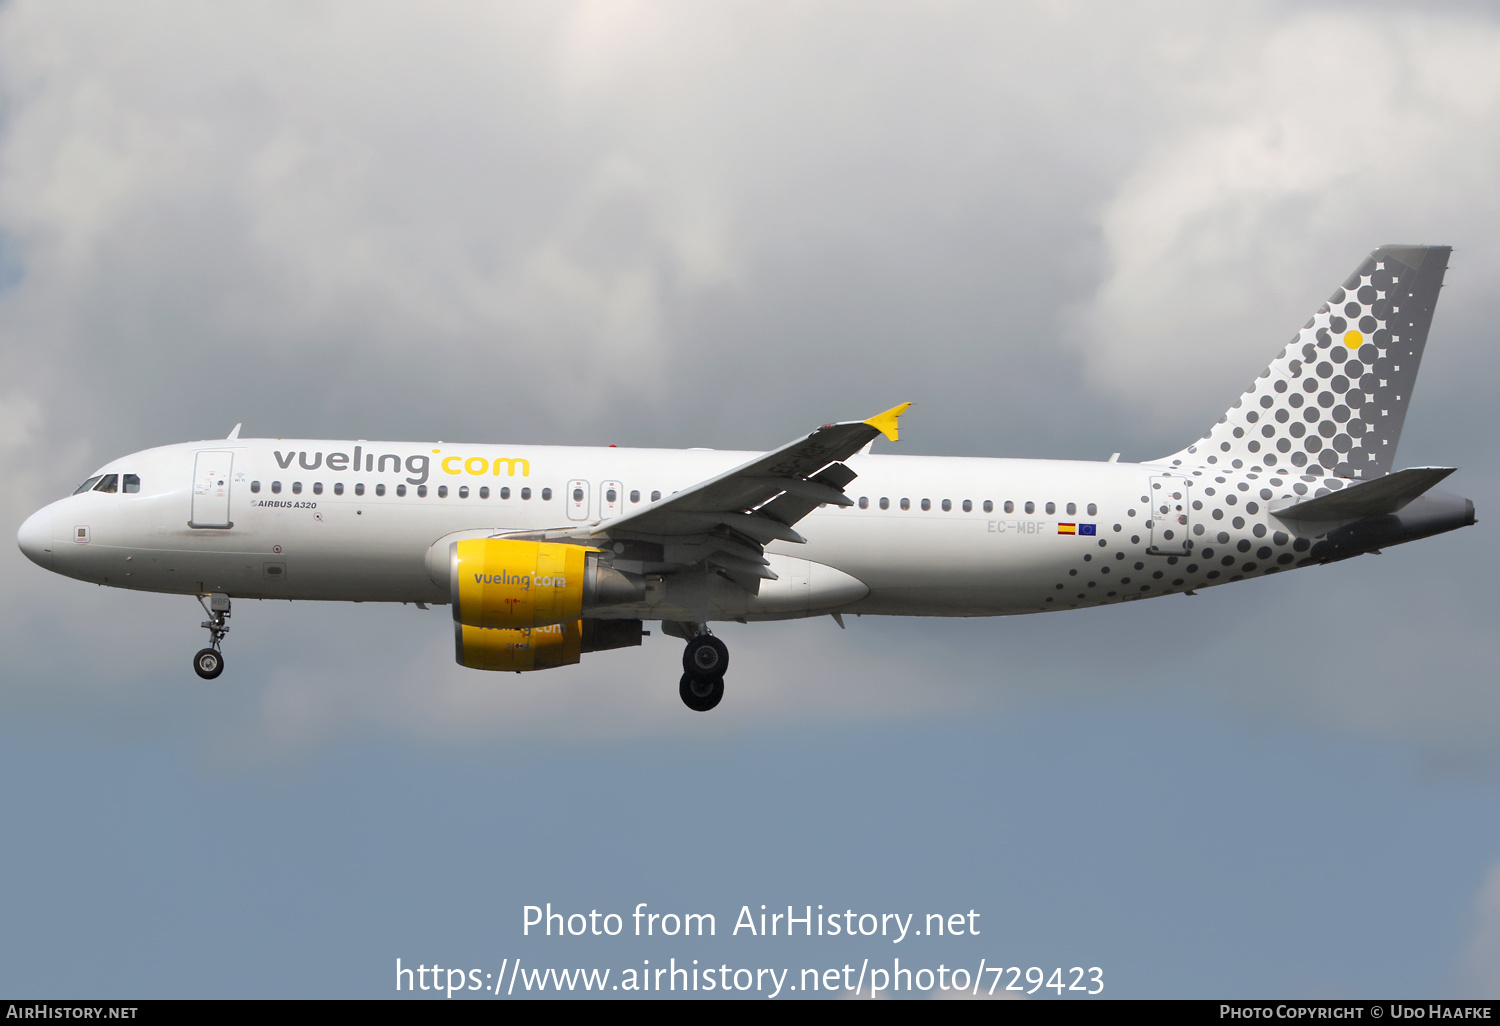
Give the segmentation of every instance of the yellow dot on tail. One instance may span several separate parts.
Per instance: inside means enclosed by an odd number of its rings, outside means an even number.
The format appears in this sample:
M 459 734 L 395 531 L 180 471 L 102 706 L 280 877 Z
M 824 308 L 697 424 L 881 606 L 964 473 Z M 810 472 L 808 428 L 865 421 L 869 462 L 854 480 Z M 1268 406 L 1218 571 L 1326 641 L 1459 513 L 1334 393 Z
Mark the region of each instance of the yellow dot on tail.
M 1351 350 L 1357 350 L 1363 344 L 1363 338 L 1360 332 L 1351 330 L 1345 334 L 1343 341 L 1346 347 Z

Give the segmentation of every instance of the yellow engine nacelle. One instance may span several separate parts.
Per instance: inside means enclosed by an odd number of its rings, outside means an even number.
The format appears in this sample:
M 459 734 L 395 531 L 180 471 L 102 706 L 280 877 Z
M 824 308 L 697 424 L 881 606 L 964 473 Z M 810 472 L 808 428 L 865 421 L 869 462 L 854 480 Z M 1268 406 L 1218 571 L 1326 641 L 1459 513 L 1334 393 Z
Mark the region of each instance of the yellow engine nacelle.
M 457 623 L 473 627 L 500 628 L 527 628 L 573 622 L 580 619 L 583 603 L 585 563 L 589 551 L 580 546 L 489 538 L 460 540 L 452 544 L 451 595 L 453 618 Z
M 515 629 L 489 629 L 455 624 L 456 661 L 461 665 L 475 669 L 520 672 L 553 668 L 578 663 L 584 652 L 640 645 L 643 633 L 641 620 L 586 620 L 570 623 Z
M 581 656 L 581 620 L 572 623 L 514 629 L 487 629 L 455 623 L 456 662 L 466 667 L 483 670 L 522 671 L 545 669 L 577 663 Z
M 575 545 L 496 538 L 471 538 L 454 541 L 449 547 L 449 585 L 453 619 L 457 624 L 473 628 L 523 629 L 578 622 L 589 609 L 638 601 L 644 596 L 644 581 L 619 572 L 599 561 L 600 551 Z

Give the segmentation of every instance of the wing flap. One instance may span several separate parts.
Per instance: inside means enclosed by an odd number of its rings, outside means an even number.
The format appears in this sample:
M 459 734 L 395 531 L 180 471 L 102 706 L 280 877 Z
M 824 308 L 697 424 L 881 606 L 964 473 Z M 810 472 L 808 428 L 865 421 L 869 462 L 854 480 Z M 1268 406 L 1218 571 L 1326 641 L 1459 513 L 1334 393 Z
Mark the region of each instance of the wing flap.
M 711 533 L 712 529 L 721 525 L 762 545 L 774 540 L 800 544 L 805 542 L 805 538 L 787 525 L 755 514 L 722 512 L 716 513 L 669 510 L 652 520 L 652 535 L 669 537 L 679 535 Z M 640 533 L 641 529 L 638 525 L 632 525 L 635 529 L 633 533 Z
M 799 481 L 756 511 L 760 514 L 787 524 L 796 523 L 821 504 L 830 503 L 845 507 L 852 506 L 853 502 L 843 493 L 843 487 L 856 478 L 857 474 L 842 463 L 834 463 L 803 483 Z
M 846 496 L 841 487 L 835 487 L 822 483 L 817 476 L 809 479 L 783 478 L 758 479 L 775 485 L 778 493 L 785 493 L 812 500 L 816 504 L 832 504 L 846 507 L 853 505 L 853 501 Z
M 708 556 L 707 560 L 710 564 L 739 575 L 773 581 L 780 577 L 763 562 L 745 560 L 722 551 L 717 551 Z

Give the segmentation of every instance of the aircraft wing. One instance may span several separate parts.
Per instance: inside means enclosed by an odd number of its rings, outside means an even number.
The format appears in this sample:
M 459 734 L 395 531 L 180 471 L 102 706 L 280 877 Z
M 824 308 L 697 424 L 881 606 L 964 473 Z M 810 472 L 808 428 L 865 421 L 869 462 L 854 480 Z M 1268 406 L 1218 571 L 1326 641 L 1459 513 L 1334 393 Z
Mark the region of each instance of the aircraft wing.
M 597 543 L 602 540 L 654 542 L 663 546 L 662 562 L 678 570 L 704 561 L 723 571 L 725 576 L 754 592 L 760 579 L 777 579 L 765 561 L 762 546 L 775 539 L 799 544 L 805 540 L 792 526 L 821 504 L 852 505 L 842 489 L 857 476 L 842 462 L 882 435 L 893 441 L 898 438 L 898 419 L 911 404 L 904 403 L 867 420 L 824 425 L 805 436 L 724 473 L 674 493 L 643 508 L 586 527 L 546 532 L 547 537 Z

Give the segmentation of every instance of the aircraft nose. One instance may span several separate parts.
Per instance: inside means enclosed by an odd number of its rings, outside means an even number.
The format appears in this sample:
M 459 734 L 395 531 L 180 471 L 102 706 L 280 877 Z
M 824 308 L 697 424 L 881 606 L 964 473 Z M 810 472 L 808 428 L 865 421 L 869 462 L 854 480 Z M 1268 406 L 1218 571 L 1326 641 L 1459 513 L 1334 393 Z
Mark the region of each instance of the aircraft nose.
M 18 546 L 29 559 L 46 569 L 51 570 L 53 566 L 52 512 L 45 508 L 33 514 L 21 525 L 17 535 Z

